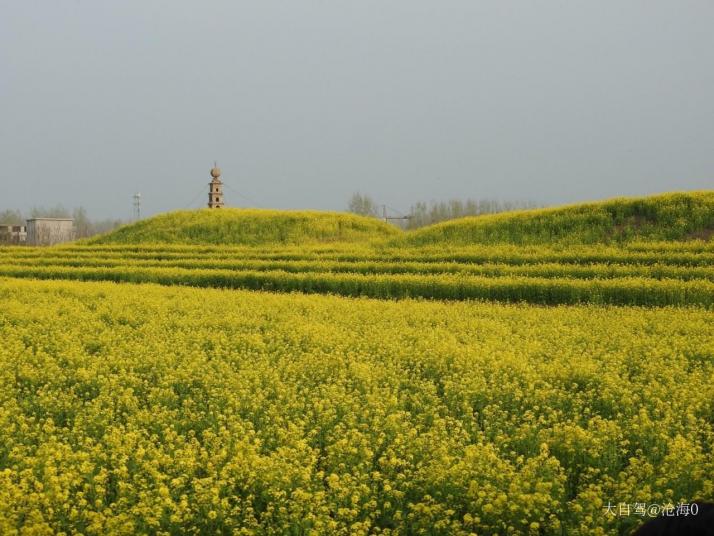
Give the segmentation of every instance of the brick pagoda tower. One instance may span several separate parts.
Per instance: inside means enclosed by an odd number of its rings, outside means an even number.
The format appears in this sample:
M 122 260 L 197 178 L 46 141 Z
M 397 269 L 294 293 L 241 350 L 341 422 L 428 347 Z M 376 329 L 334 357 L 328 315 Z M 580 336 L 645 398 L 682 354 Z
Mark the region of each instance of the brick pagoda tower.
M 220 179 L 221 171 L 214 163 L 214 166 L 210 172 L 212 179 L 209 185 L 209 193 L 208 208 L 220 208 L 224 207 L 223 183 Z

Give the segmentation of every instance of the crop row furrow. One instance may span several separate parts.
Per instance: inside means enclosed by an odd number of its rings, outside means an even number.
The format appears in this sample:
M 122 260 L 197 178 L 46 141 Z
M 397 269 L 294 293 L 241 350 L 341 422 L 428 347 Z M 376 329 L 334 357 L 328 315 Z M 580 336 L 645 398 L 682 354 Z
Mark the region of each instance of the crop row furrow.
M 288 292 L 293 291 L 387 298 L 417 297 L 451 300 L 479 299 L 499 301 L 550 304 L 599 303 L 623 305 L 698 305 L 711 306 L 714 302 L 714 283 L 707 281 L 658 280 L 647 278 L 626 278 L 581 280 L 569 278 L 504 277 L 466 276 L 462 274 L 422 275 L 406 274 L 298 273 L 282 271 L 250 271 L 135 267 L 87 268 L 0 265 L 0 275 L 15 277 L 50 279 L 96 280 L 139 283 L 151 282 L 166 285 L 184 285 L 204 287 L 240 288 Z
M 256 259 L 186 259 L 182 260 L 95 258 L 80 259 L 49 257 L 31 259 L 22 258 L 6 260 L 4 264 L 22 266 L 112 267 L 171 267 L 189 269 L 210 269 L 272 271 L 278 270 L 297 273 L 306 272 L 344 272 L 366 274 L 459 274 L 495 277 L 504 276 L 518 276 L 556 278 L 564 277 L 580 279 L 632 277 L 643 277 L 657 279 L 704 280 L 714 281 L 714 267 L 698 267 L 690 268 L 667 265 L 623 265 L 607 264 L 573 265 L 554 263 L 519 265 L 492 263 L 477 264 L 455 263 L 438 263 L 355 261 L 350 262 L 328 261 L 280 261 Z
M 658 265 L 692 267 L 709 267 L 714 265 L 714 254 L 706 253 L 675 254 L 664 252 L 653 252 L 599 251 L 594 249 L 590 251 L 568 252 L 544 250 L 540 252 L 503 251 L 491 248 L 475 251 L 445 251 L 439 252 L 401 251 L 379 252 L 372 251 L 342 252 L 297 251 L 285 252 L 250 250 L 205 253 L 195 252 L 158 251 L 113 251 L 99 252 L 89 248 L 82 250 L 52 249 L 29 249 L 8 248 L 0 251 L 0 262 L 12 259 L 43 259 L 47 258 L 72 259 L 180 260 L 184 261 L 201 260 L 233 260 L 312 261 L 356 262 L 398 262 L 484 264 L 492 263 L 518 265 L 553 263 L 575 265 L 607 264 L 622 265 Z

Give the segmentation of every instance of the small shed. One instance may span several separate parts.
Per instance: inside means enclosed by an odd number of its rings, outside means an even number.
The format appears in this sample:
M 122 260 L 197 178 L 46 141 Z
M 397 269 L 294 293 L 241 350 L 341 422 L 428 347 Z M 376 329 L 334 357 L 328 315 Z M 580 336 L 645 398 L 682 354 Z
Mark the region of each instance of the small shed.
M 0 243 L 11 244 L 24 244 L 26 240 L 26 227 L 22 225 L 0 224 Z
M 32 246 L 40 246 L 53 245 L 74 240 L 74 232 L 73 219 L 69 218 L 33 218 L 27 220 L 27 235 L 26 244 Z

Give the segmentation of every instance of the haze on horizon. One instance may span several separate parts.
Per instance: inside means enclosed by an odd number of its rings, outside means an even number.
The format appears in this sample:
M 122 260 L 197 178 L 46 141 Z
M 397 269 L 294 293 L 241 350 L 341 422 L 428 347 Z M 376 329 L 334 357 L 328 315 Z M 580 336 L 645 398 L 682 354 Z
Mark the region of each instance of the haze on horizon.
M 1 1 L 0 17 L 0 209 L 83 205 L 92 217 L 129 217 L 133 193 L 142 192 L 145 214 L 205 205 L 210 166 L 217 160 L 227 184 L 228 205 L 343 210 L 352 192 L 360 191 L 405 212 L 414 202 L 468 197 L 531 201 L 543 205 L 667 191 L 714 188 L 714 3 L 706 1 L 513 2 L 458 0 L 248 2 L 128 1 Z

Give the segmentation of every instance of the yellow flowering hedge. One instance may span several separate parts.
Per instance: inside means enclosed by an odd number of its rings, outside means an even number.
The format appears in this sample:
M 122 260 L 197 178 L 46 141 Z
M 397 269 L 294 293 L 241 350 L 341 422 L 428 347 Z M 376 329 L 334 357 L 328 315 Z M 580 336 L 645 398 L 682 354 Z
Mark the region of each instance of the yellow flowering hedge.
M 469 302 L 392 301 L 153 285 L 0 279 L 0 534 L 393 534 L 529 534 L 550 535 L 621 534 L 642 519 L 606 515 L 604 503 L 674 502 L 714 498 L 714 315 L 710 309 L 687 307 L 540 306 Z

